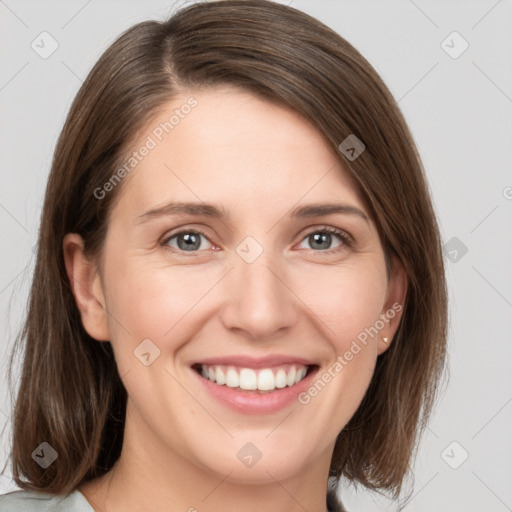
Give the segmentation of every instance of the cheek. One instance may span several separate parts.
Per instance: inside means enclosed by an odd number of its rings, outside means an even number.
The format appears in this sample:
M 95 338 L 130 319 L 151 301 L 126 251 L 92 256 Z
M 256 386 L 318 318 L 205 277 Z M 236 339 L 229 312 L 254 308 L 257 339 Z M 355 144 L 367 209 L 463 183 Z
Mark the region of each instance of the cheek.
M 322 329 L 326 341 L 330 346 L 330 359 L 316 376 L 310 387 L 298 400 L 309 413 L 314 409 L 319 428 L 321 424 L 330 425 L 331 436 L 335 437 L 340 430 L 352 417 L 364 396 L 372 378 L 378 354 L 379 331 L 374 327 L 379 320 L 386 297 L 387 281 L 377 262 L 373 267 L 367 266 L 364 271 L 355 267 L 338 267 L 334 273 L 332 268 L 325 272 L 323 279 L 319 279 L 320 272 L 312 279 L 304 282 L 300 292 L 318 320 L 317 324 Z
M 129 333 L 134 345 L 149 337 L 158 346 L 169 348 L 169 343 L 180 338 L 178 334 L 190 326 L 195 320 L 200 330 L 201 318 L 213 285 L 222 277 L 224 270 L 200 265 L 178 265 L 173 268 L 161 264 L 149 265 L 143 263 L 144 258 L 127 258 L 113 251 L 105 273 L 108 277 L 107 304 L 109 309 L 112 338 L 125 337 Z M 351 265 L 306 265 L 289 271 L 285 277 L 295 295 L 289 297 L 299 310 L 300 316 L 316 326 L 339 355 L 348 350 L 351 341 L 373 325 L 378 319 L 385 298 L 386 282 L 384 269 L 374 260 Z M 193 333 L 187 332 L 184 337 L 190 337 Z
M 202 272 L 195 266 L 177 266 L 173 268 L 165 267 L 160 264 L 146 264 L 143 257 L 123 258 L 123 255 L 112 252 L 111 257 L 105 268 L 107 279 L 107 289 L 106 298 L 109 315 L 108 320 L 114 347 L 119 361 L 133 356 L 133 351 L 144 339 L 150 339 L 161 351 L 176 350 L 193 335 L 192 329 L 201 329 L 200 320 L 202 301 L 207 295 L 212 286 L 219 278 L 215 272 Z
M 152 335 L 156 338 L 162 338 L 179 323 L 185 320 L 187 313 L 191 311 L 205 292 L 201 283 L 196 281 L 192 275 L 183 277 L 180 272 L 161 271 L 157 270 L 151 272 L 139 272 L 127 277 L 119 298 L 123 313 L 133 327 L 134 331 L 146 336 Z M 191 279 L 194 284 L 190 285 Z
M 310 317 L 317 317 L 317 325 L 321 326 L 326 338 L 338 354 L 342 354 L 350 347 L 350 342 L 375 324 L 378 319 L 385 301 L 387 288 L 387 282 L 384 271 L 376 261 L 373 265 L 333 266 L 321 266 L 297 281 L 297 293 L 305 303 L 311 312 Z

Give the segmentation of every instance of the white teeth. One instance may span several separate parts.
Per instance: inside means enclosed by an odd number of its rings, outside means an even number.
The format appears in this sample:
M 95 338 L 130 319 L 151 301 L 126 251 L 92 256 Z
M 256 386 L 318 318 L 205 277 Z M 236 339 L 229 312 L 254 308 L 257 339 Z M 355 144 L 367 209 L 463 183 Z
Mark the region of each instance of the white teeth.
M 287 383 L 287 377 L 285 372 L 283 369 L 279 369 L 275 377 L 275 387 L 279 388 L 283 388 L 286 387 Z
M 215 379 L 211 379 L 209 380 L 215 381 L 220 385 L 224 385 L 226 382 L 226 377 L 224 373 L 220 367 L 217 367 L 215 371 Z
M 287 386 L 292 386 L 295 384 L 296 372 L 295 366 L 292 366 L 287 376 Z
M 304 367 L 297 371 L 297 372 L 295 383 L 299 383 L 304 377 L 307 371 L 308 370 Z
M 257 376 L 255 370 L 245 368 L 240 371 L 240 375 L 239 379 L 240 383 L 239 385 L 240 389 L 253 390 L 257 389 Z
M 287 364 L 276 368 L 267 368 L 259 370 L 248 368 L 241 368 L 229 367 L 218 365 L 201 365 L 201 375 L 205 378 L 220 385 L 225 385 L 232 388 L 238 388 L 241 390 L 248 390 L 271 391 L 284 388 L 288 386 L 292 386 L 303 380 L 307 372 L 307 367 L 302 365 L 291 365 Z
M 227 371 L 226 376 L 226 384 L 228 387 L 232 387 L 234 388 L 239 387 L 239 376 L 235 369 L 231 368 L 230 367 Z
M 268 369 L 264 369 L 259 372 L 258 379 L 258 390 L 271 390 L 275 389 L 275 379 L 272 370 Z

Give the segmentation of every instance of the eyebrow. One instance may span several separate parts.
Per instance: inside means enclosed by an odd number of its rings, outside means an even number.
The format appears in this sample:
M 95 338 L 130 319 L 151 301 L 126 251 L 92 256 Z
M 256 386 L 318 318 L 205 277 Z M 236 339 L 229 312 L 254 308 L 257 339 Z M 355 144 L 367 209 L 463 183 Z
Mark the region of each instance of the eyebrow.
M 225 219 L 230 217 L 223 207 L 219 207 L 213 204 L 201 202 L 172 202 L 162 207 L 155 208 L 148 211 L 139 216 L 138 223 L 143 223 L 158 217 L 184 214 L 196 216 L 205 216 L 218 219 Z M 351 205 L 340 203 L 316 203 L 297 207 L 291 211 L 291 216 L 295 218 L 308 218 L 336 214 L 352 215 L 357 216 L 369 223 L 369 217 L 360 209 Z

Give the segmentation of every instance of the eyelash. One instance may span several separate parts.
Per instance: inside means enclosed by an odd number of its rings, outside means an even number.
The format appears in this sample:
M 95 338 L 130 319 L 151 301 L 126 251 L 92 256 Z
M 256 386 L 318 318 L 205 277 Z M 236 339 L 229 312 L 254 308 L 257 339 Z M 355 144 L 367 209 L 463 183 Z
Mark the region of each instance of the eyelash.
M 353 246 L 353 239 L 345 232 L 339 229 L 328 226 L 323 226 L 319 228 L 316 228 L 306 233 L 301 240 L 301 242 L 313 234 L 320 233 L 324 233 L 335 234 L 341 239 L 342 243 L 341 245 L 333 249 L 319 250 L 311 249 L 309 250 L 323 254 L 331 254 L 339 252 L 345 248 L 349 248 Z M 190 230 L 183 230 L 172 234 L 164 239 L 161 243 L 161 245 L 168 248 L 174 252 L 178 252 L 190 256 L 197 256 L 199 251 L 191 251 L 189 252 L 174 248 L 170 248 L 168 245 L 171 240 L 181 234 L 187 234 L 194 233 L 202 236 L 209 240 L 208 235 L 199 229 L 192 229 Z
M 325 226 L 320 228 L 315 228 L 304 235 L 302 241 L 311 235 L 317 233 L 322 233 L 335 234 L 341 239 L 342 243 L 341 245 L 333 249 L 321 250 L 317 250 L 311 249 L 312 251 L 321 253 L 322 254 L 331 254 L 336 253 L 340 251 L 344 248 L 351 248 L 353 244 L 353 241 L 349 235 L 345 232 L 339 229 L 328 226 Z

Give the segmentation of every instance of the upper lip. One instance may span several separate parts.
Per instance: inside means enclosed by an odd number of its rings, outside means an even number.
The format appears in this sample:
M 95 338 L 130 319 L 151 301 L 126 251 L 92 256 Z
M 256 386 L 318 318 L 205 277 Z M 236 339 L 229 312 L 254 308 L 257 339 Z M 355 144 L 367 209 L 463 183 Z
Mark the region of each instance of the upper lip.
M 310 366 L 315 364 L 313 361 L 295 356 L 289 355 L 271 355 L 263 357 L 256 357 L 245 355 L 232 355 L 230 356 L 221 356 L 203 359 L 194 363 L 194 365 L 216 365 L 233 366 L 249 368 L 267 368 L 284 364 L 295 364 L 299 365 Z

